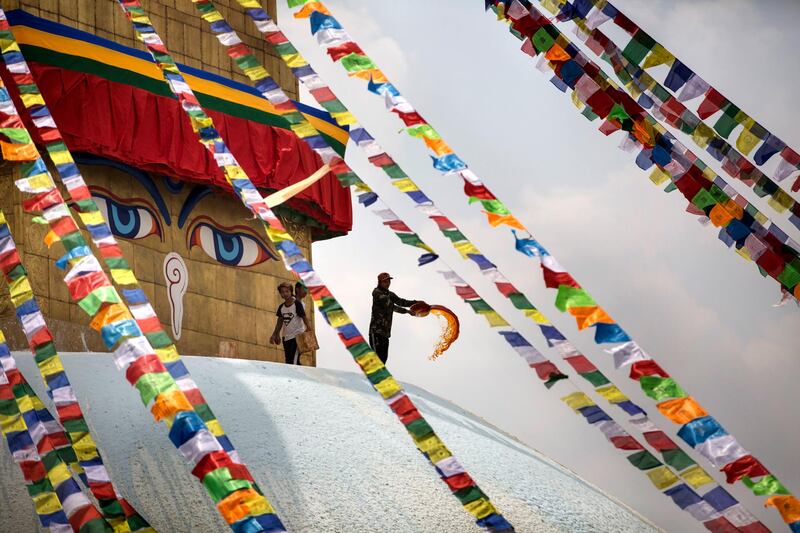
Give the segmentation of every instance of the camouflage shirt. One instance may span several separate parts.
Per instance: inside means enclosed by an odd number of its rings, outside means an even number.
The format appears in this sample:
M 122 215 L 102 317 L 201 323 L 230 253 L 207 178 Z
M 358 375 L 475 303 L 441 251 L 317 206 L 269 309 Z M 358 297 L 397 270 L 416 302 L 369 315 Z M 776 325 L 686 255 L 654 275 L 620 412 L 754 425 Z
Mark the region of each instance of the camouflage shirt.
M 395 293 L 377 286 L 372 293 L 373 301 L 371 318 L 369 330 L 370 334 L 377 334 L 388 338 L 391 334 L 393 312 L 402 313 L 409 313 L 404 307 L 409 307 L 416 302 L 407 300 L 398 297 Z

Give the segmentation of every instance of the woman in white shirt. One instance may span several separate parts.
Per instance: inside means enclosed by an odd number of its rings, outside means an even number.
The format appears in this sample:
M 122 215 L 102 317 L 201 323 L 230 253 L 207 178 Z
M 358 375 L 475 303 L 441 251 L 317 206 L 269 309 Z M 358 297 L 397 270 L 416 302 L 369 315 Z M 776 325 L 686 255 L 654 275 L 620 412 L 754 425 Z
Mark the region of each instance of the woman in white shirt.
M 299 352 L 296 337 L 302 333 L 310 329 L 302 303 L 293 296 L 293 289 L 291 283 L 283 282 L 278 287 L 279 293 L 284 300 L 276 312 L 277 319 L 273 333 L 270 339 L 271 344 L 278 344 L 283 343 L 286 364 L 300 365 Z

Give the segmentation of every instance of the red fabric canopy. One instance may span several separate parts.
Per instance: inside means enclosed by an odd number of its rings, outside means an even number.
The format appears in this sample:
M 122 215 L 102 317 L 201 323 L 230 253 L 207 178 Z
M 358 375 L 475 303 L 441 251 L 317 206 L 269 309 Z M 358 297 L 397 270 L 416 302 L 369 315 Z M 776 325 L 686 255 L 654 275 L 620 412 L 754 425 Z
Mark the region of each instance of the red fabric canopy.
M 177 100 L 153 94 L 145 90 L 107 80 L 97 76 L 31 62 L 31 70 L 70 151 L 85 152 L 119 161 L 149 172 L 159 173 L 193 182 L 210 185 L 233 192 L 210 154 L 199 142 Z M 213 111 L 208 111 L 221 135 L 234 155 L 258 188 L 277 190 L 303 179 L 322 166 L 320 158 L 292 132 Z M 346 233 L 352 228 L 352 209 L 349 190 L 341 187 L 334 175 L 330 174 L 288 202 L 288 207 L 312 218 L 326 228 L 325 232 L 314 231 L 317 236 L 333 233 Z

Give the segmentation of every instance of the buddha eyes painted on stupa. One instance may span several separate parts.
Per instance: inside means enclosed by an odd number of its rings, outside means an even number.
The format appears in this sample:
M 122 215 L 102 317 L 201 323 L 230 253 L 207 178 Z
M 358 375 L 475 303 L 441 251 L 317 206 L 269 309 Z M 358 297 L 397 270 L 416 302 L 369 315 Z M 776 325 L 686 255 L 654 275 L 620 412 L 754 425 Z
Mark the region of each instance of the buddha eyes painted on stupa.
M 246 220 L 248 213 L 237 206 L 232 210 L 219 208 L 223 193 L 203 185 L 194 185 L 167 177 L 157 180 L 145 172 L 113 161 L 91 157 L 92 166 L 108 166 L 107 178 L 102 184 L 89 182 L 89 187 L 93 197 L 108 223 L 112 233 L 118 238 L 135 241 L 156 238 L 188 258 L 194 248 L 201 250 L 206 257 L 224 266 L 241 268 L 254 267 L 269 260 L 277 260 L 277 255 L 251 227 L 236 223 Z M 224 218 L 228 223 L 220 222 L 219 217 Z M 184 247 L 181 251 L 179 244 L 182 240 Z M 234 215 L 242 215 L 238 220 Z

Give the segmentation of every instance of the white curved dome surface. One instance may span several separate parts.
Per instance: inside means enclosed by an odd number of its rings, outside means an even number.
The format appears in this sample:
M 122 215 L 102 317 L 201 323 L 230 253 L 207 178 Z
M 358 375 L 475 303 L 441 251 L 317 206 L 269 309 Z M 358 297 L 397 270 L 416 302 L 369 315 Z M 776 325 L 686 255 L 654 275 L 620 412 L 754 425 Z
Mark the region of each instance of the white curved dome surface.
M 195 357 L 185 357 L 186 364 L 241 455 L 291 532 L 468 532 L 479 530 L 416 448 L 399 422 L 361 375 L 253 361 Z M 422 413 L 518 532 L 624 532 L 657 531 L 654 526 L 552 461 L 457 407 L 421 389 L 409 385 L 407 389 Z M 108 354 L 64 354 L 63 360 L 117 487 L 159 532 L 197 532 L 229 530 L 170 442 L 164 427 L 155 424 Z M 38 531 L 37 521 L 17 466 L 12 462 L 4 442 L 0 462 L 0 531 L 17 532 Z M 20 368 L 42 398 L 46 398 L 30 354 L 15 354 Z

